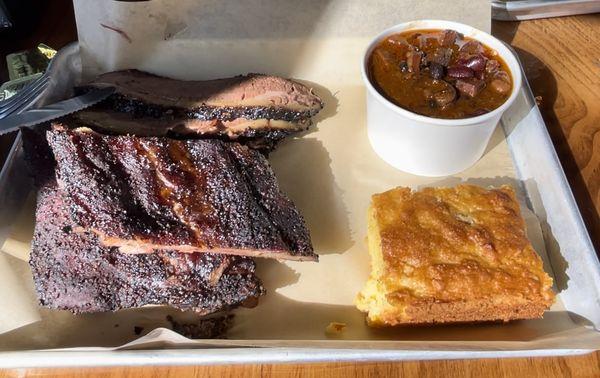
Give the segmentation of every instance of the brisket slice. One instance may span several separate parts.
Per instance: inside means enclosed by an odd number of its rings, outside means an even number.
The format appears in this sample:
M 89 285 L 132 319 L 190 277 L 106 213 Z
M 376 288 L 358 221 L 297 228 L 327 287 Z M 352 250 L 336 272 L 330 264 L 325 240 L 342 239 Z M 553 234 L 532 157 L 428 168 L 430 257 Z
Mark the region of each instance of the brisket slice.
M 183 81 L 162 77 L 136 70 L 125 70 L 112 72 L 101 75 L 82 89 L 97 87 L 116 87 L 116 92 L 105 101 L 102 107 L 133 114 L 136 118 L 147 117 L 153 118 L 194 119 L 207 120 L 218 119 L 224 121 L 231 121 L 239 118 L 254 119 L 273 119 L 291 121 L 296 121 L 309 118 L 319 112 L 323 106 L 321 99 L 313 93 L 311 89 L 300 83 L 279 77 L 256 74 L 206 81 Z
M 276 120 L 263 118 L 257 119 L 238 118 L 230 121 L 225 121 L 217 119 L 203 120 L 192 118 L 174 118 L 167 115 L 160 118 L 136 118 L 132 113 L 119 112 L 109 109 L 94 108 L 75 113 L 71 117 L 76 125 L 89 127 L 113 134 L 130 134 L 138 136 L 165 136 L 208 137 L 226 140 L 234 140 L 255 149 L 271 151 L 279 141 L 291 134 L 308 129 L 311 124 L 311 119 L 302 119 L 295 121 Z
M 88 129 L 67 130 L 58 126 L 47 134 L 47 139 L 57 163 L 57 177 L 69 205 L 71 217 L 77 226 L 76 231 L 90 231 L 96 234 L 103 245 L 118 247 L 124 253 L 151 253 L 157 250 L 166 249 L 182 252 L 212 252 L 237 255 L 269 257 L 280 259 L 317 261 L 318 257 L 313 251 L 308 231 L 302 217 L 291 201 L 280 191 L 275 177 L 265 157 L 258 152 L 236 143 L 227 143 L 217 140 L 174 140 L 169 138 L 100 135 Z
M 241 305 L 253 306 L 265 291 L 255 273 L 255 264 L 250 258 L 215 254 L 183 254 L 164 250 L 151 254 L 132 255 L 120 253 L 117 248 L 105 247 L 100 244 L 97 236 L 91 232 L 75 233 L 64 200 L 54 181 L 47 181 L 39 190 L 36 214 L 36 223 L 30 262 L 37 293 L 41 304 L 48 308 L 69 310 L 75 313 L 113 311 L 153 304 L 158 305 L 168 305 L 184 310 L 192 310 L 204 315 Z

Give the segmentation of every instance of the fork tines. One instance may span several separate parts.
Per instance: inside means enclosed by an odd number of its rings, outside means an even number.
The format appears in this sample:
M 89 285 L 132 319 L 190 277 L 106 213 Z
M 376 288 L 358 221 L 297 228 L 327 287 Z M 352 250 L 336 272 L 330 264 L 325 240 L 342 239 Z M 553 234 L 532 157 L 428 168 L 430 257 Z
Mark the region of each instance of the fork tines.
M 43 93 L 49 82 L 49 77 L 45 72 L 43 75 L 29 84 L 15 95 L 3 101 L 0 101 L 0 119 L 5 118 L 12 114 L 17 114 L 21 112 L 38 98 L 39 95 Z

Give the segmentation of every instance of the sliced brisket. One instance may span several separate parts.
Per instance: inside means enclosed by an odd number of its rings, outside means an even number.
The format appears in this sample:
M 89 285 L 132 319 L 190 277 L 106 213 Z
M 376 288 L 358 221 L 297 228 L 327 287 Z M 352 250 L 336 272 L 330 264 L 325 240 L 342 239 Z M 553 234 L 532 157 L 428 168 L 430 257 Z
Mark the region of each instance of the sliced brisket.
M 319 112 L 323 106 L 321 99 L 313 93 L 311 89 L 300 83 L 279 77 L 256 74 L 206 81 L 183 81 L 158 76 L 135 70 L 126 70 L 107 73 L 100 76 L 85 87 L 115 87 L 117 92 L 104 102 L 104 106 L 121 112 L 130 113 L 137 117 L 185 119 L 190 118 L 205 120 L 219 119 L 225 122 L 240 118 L 253 119 L 274 119 L 290 121 L 296 121 L 309 118 Z
M 227 143 L 217 140 L 174 140 L 169 138 L 100 135 L 88 129 L 67 130 L 60 127 L 47 133 L 47 138 L 57 163 L 57 178 L 64 193 L 77 231 L 94 231 L 103 245 L 118 247 L 122 253 L 151 253 L 157 250 L 167 249 L 182 252 L 216 252 L 226 254 L 267 257 L 296 260 L 316 260 L 304 220 L 293 204 L 280 190 L 267 160 L 258 152 L 236 143 Z
M 207 137 L 238 141 L 252 148 L 268 151 L 272 150 L 280 140 L 293 133 L 308 129 L 311 124 L 310 119 L 302 119 L 295 121 L 276 120 L 263 118 L 255 119 L 238 118 L 230 121 L 225 121 L 217 119 L 205 120 L 185 118 L 175 118 L 166 116 L 161 118 L 137 118 L 131 113 L 119 112 L 109 109 L 96 108 L 75 113 L 71 117 L 76 125 L 91 127 L 114 134 L 130 134 L 138 136 L 160 136 Z

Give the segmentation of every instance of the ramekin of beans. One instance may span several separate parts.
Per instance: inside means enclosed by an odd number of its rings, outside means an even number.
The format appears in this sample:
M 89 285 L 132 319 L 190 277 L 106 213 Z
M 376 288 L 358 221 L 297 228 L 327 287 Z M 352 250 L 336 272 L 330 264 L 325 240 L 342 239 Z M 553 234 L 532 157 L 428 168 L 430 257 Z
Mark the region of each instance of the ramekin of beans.
M 444 176 L 460 172 L 475 163 L 482 155 L 501 116 L 514 101 L 521 86 L 521 71 L 518 61 L 511 51 L 500 41 L 486 33 L 464 24 L 438 20 L 422 20 L 397 25 L 383 32 L 370 43 L 364 55 L 362 69 L 363 80 L 367 88 L 367 110 L 368 134 L 372 146 L 382 159 L 397 168 L 415 174 L 429 176 Z

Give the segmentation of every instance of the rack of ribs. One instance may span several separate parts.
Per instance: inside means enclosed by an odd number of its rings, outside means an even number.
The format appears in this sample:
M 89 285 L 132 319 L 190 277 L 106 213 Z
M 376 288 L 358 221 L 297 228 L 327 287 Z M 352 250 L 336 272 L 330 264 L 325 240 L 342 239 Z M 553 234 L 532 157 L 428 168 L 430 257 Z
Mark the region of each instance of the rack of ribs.
M 240 144 L 211 139 L 207 140 L 179 140 L 157 137 L 117 136 L 102 135 L 85 128 L 71 130 L 56 125 L 46 136 L 56 164 L 57 181 L 67 204 L 77 233 L 93 233 L 104 247 L 118 247 L 121 253 L 140 254 L 166 250 L 184 253 L 213 253 L 305 261 L 315 261 L 319 258 L 313 251 L 308 230 L 302 217 L 294 205 L 280 190 L 276 179 L 266 159 L 261 153 Z
M 184 310 L 192 310 L 199 314 L 206 314 L 229 309 L 240 305 L 248 307 L 254 306 L 265 291 L 259 279 L 255 274 L 255 264 L 251 258 L 210 253 L 194 254 L 180 253 L 168 250 L 159 250 L 151 254 L 123 254 L 115 247 L 108 247 L 101 244 L 97 235 L 90 231 L 76 232 L 63 192 L 58 187 L 55 171 L 56 164 L 46 140 L 45 131 L 24 129 L 23 134 L 23 146 L 28 164 L 38 189 L 35 227 L 30 260 L 36 290 L 41 304 L 49 308 L 68 310 L 78 313 L 112 311 L 149 305 L 168 305 Z
M 264 289 L 255 274 L 255 264 L 250 258 L 217 254 L 184 254 L 171 251 L 158 251 L 153 254 L 134 255 L 121 253 L 115 248 L 101 245 L 96 235 L 90 232 L 76 233 L 62 196 L 55 183 L 50 180 L 39 190 L 35 229 L 30 258 L 30 263 L 39 300 L 42 305 L 49 308 L 70 310 L 74 313 L 101 312 L 140 307 L 144 305 L 167 305 L 184 310 L 192 310 L 202 315 L 224 310 L 240 305 L 250 307 L 256 305 L 259 296 L 264 295 Z

